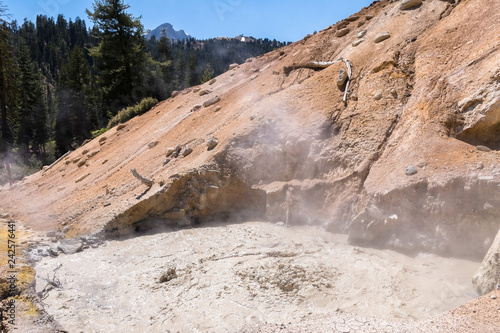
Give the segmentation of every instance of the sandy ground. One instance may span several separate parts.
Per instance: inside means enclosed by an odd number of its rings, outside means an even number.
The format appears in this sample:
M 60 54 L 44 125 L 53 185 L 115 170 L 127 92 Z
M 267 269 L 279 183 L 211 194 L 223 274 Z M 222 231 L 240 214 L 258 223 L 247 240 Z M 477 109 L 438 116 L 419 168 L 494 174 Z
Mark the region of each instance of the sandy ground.
M 53 276 L 53 270 L 61 265 L 56 274 L 63 288 L 51 290 L 44 302 L 47 310 L 68 332 L 232 332 L 262 325 L 278 325 L 307 321 L 314 316 L 332 317 L 345 321 L 347 317 L 356 320 L 373 316 L 372 323 L 412 322 L 416 319 L 426 319 L 455 308 L 475 298 L 470 280 L 480 263 L 422 254 L 413 258 L 391 251 L 354 247 L 347 244 L 346 236 L 326 233 L 321 229 L 310 227 L 287 227 L 261 222 L 250 222 L 242 224 L 212 225 L 192 229 L 174 230 L 117 241 L 109 241 L 106 246 L 71 255 L 42 260 L 36 267 L 38 292 L 47 284 L 41 277 Z

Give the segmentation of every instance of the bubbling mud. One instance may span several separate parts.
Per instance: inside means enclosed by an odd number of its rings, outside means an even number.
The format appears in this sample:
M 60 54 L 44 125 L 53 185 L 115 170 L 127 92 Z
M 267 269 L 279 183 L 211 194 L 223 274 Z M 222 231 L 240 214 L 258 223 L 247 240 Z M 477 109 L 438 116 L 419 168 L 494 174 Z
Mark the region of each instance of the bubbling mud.
M 289 323 L 309 316 L 347 312 L 362 316 L 375 316 L 389 320 L 402 319 L 424 319 L 454 308 L 476 297 L 471 284 L 471 277 L 479 266 L 477 262 L 444 258 L 428 254 L 411 257 L 392 251 L 348 246 L 346 235 L 335 235 L 314 227 L 285 227 L 263 222 L 248 222 L 239 224 L 210 224 L 191 229 L 173 229 L 123 240 L 109 241 L 106 246 L 71 255 L 42 260 L 37 266 L 37 291 L 41 291 L 47 283 L 43 278 L 53 276 L 53 270 L 60 266 L 56 273 L 62 288 L 50 290 L 45 300 L 46 310 L 69 332 L 199 332 L 233 332 L 246 325 L 259 322 L 276 323 Z

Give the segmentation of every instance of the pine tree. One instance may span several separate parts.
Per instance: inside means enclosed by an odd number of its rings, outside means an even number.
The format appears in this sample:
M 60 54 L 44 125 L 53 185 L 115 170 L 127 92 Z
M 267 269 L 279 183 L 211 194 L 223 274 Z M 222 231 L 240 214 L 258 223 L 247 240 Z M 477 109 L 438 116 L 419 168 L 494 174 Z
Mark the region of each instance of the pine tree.
M 18 62 L 19 68 L 17 89 L 19 94 L 19 98 L 17 114 L 17 144 L 24 155 L 25 159 L 29 158 L 30 148 L 36 153 L 40 152 L 48 138 L 47 110 L 44 91 L 40 74 L 31 60 L 29 49 L 22 39 L 19 48 Z
M 5 13 L 6 9 L 0 1 L 0 99 L 1 125 L 0 129 L 1 133 L 0 149 L 0 153 L 4 153 L 13 142 L 13 134 L 8 122 L 9 118 L 8 109 L 12 109 L 15 99 L 15 75 L 14 56 L 12 48 L 10 44 L 10 30 L 6 22 L 2 19 L 2 15 Z
M 145 61 L 144 38 L 142 37 L 143 27 L 139 19 L 125 12 L 130 6 L 125 4 L 120 0 L 94 0 L 93 11 L 87 10 L 87 14 L 92 20 L 99 31 L 99 42 L 98 46 L 90 49 L 90 54 L 96 62 L 97 67 L 100 71 L 99 84 L 103 90 L 105 102 L 111 106 L 109 111 L 113 114 L 122 107 L 137 102 L 138 97 L 133 94 L 134 87 L 140 87 L 142 70 Z
M 214 71 L 211 66 L 208 62 L 203 73 L 203 75 L 201 81 L 202 84 L 209 81 L 213 78 L 214 74 Z
M 197 85 L 200 81 L 199 76 L 197 71 L 197 67 L 198 63 L 196 58 L 194 52 L 191 52 L 189 57 L 188 64 L 188 69 L 187 67 L 188 74 L 186 79 L 188 84 L 186 85 L 191 86 Z
M 70 149 L 74 140 L 80 143 L 90 137 L 90 117 L 86 97 L 86 93 L 88 90 L 89 72 L 89 68 L 82 49 L 77 45 L 73 50 L 67 63 L 61 69 L 58 91 L 58 110 L 55 127 L 56 153 L 59 155 L 64 153 Z

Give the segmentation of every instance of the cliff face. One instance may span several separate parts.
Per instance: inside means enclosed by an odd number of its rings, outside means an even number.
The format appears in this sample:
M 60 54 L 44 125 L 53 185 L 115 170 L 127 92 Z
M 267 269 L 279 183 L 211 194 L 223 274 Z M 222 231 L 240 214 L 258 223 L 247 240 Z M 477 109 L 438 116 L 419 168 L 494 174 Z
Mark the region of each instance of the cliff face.
M 402 10 L 400 1 L 375 2 L 355 15 L 303 40 L 235 67 L 209 83 L 186 90 L 156 106 L 152 111 L 128 122 L 124 128 L 117 127 L 68 155 L 56 164 L 0 192 L 0 200 L 5 208 L 40 230 L 64 229 L 67 238 L 95 232 L 111 236 L 160 224 L 175 223 L 185 225 L 211 220 L 257 217 L 272 221 L 287 221 L 291 224 L 318 224 L 328 230 L 347 232 L 351 243 L 384 246 L 405 252 L 424 251 L 463 257 L 483 258 L 500 226 L 500 47 L 500 16 L 498 0 L 438 1 L 428 0 L 413 8 Z M 346 58 L 353 66 L 345 104 L 343 100 L 345 86 L 336 85 L 340 70 L 348 71 L 344 62 L 338 62 L 323 69 L 306 68 L 313 62 L 328 62 Z M 192 149 L 187 156 L 166 157 L 167 149 L 178 145 Z M 149 189 L 129 173 L 132 168 L 155 183 Z M 208 149 L 207 143 L 212 136 L 219 142 L 215 148 Z M 390 37 L 379 42 L 385 31 Z

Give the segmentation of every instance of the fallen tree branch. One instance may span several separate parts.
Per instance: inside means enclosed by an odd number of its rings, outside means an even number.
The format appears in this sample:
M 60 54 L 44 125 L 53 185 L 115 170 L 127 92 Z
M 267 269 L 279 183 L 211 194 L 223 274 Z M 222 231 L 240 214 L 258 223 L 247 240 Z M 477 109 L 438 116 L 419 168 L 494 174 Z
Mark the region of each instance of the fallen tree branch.
M 343 99 L 344 103 L 348 102 L 347 101 L 347 96 L 350 82 L 352 78 L 352 65 L 350 61 L 342 58 L 338 60 L 327 62 L 312 62 L 300 64 L 294 64 L 290 66 L 284 66 L 283 69 L 284 73 L 287 74 L 296 69 L 302 68 L 319 69 L 324 69 L 334 64 L 339 62 L 343 62 L 346 64 L 348 71 L 348 81 L 347 81 Z
M 134 169 L 132 169 L 130 170 L 134 177 L 135 177 L 140 180 L 143 184 L 149 187 L 153 187 L 152 186 L 154 182 L 154 181 L 143 177 Z
M 71 150 L 69 151 L 59 158 L 49 166 L 42 172 L 44 172 L 48 171 L 50 169 L 60 161 L 66 157 L 66 156 L 72 152 Z

